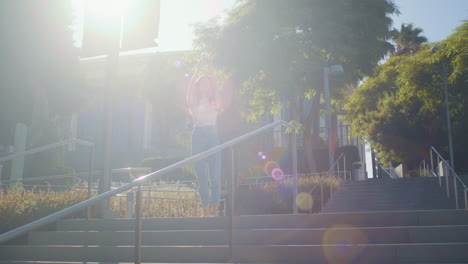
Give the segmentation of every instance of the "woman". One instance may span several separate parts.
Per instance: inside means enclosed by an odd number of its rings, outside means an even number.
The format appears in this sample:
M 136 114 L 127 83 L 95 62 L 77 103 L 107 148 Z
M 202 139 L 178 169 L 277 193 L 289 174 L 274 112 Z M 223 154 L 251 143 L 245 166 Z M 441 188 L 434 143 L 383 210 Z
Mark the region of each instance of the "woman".
M 206 63 L 206 56 L 202 56 L 190 81 L 187 94 L 187 102 L 193 121 L 192 144 L 192 156 L 210 149 L 220 144 L 216 126 L 216 121 L 221 108 L 218 92 L 214 82 L 210 76 L 206 75 L 201 76 L 195 81 L 200 63 Z M 208 157 L 195 162 L 195 169 L 197 174 L 199 186 L 199 192 L 203 208 L 203 216 L 217 216 L 219 211 L 219 207 L 221 192 L 221 153 L 218 152 Z

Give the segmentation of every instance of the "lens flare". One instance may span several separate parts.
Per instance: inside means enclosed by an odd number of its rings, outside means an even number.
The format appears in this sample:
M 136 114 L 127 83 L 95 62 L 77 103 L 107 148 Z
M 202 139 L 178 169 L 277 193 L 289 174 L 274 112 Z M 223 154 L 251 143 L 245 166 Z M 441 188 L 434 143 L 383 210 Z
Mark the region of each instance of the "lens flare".
M 264 155 L 263 152 L 258 152 L 258 156 L 261 157 Z
M 364 233 L 355 227 L 348 225 L 337 225 L 327 229 L 324 234 L 322 241 L 322 245 L 327 245 L 323 248 L 325 256 L 330 263 L 351 263 L 355 257 L 357 257 L 365 247 L 364 245 L 368 243 L 368 239 Z
M 270 176 L 272 175 L 272 171 L 277 168 L 280 168 L 279 164 L 277 162 L 273 161 L 269 161 L 264 165 L 264 169 L 265 175 Z
M 313 204 L 313 200 L 312 196 L 308 193 L 304 192 L 300 192 L 296 197 L 296 203 L 298 208 L 303 211 L 307 211 L 311 209 L 312 209 Z
M 173 66 L 176 68 L 180 68 L 182 64 L 180 60 L 177 60 L 173 62 Z
M 265 175 L 272 177 L 275 181 L 278 181 L 283 179 L 284 178 L 284 174 L 278 163 L 274 161 L 268 161 L 265 165 L 264 167 L 264 171 Z
M 190 74 L 189 73 L 185 73 L 184 77 L 185 75 L 185 78 L 190 78 Z
M 274 168 L 271 174 L 271 176 L 275 181 L 279 181 L 284 179 L 284 175 L 283 171 L 279 168 L 275 168 L 275 170 Z

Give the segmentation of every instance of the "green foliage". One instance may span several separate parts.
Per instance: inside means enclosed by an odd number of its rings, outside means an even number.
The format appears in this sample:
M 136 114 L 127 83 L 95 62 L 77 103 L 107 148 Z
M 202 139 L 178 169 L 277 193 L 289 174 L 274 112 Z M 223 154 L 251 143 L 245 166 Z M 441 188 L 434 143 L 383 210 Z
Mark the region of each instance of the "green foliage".
M 276 90 L 272 89 L 272 85 L 268 82 L 271 80 L 264 72 L 260 71 L 257 75 L 250 79 L 244 82 L 241 92 L 247 99 L 247 105 L 248 103 L 247 111 L 243 113 L 243 117 L 247 120 L 251 122 L 257 122 L 260 118 L 266 114 L 275 114 L 279 112 L 282 106 L 281 101 L 278 95 Z
M 234 71 L 241 81 L 245 81 L 257 75 L 260 71 L 269 74 L 274 88 L 288 91 L 285 95 L 294 89 L 293 83 L 304 77 L 304 73 L 310 73 L 321 69 L 329 64 L 340 62 L 347 65 L 347 69 L 355 78 L 360 73 L 369 73 L 374 65 L 390 50 L 391 44 L 386 41 L 390 36 L 389 27 L 391 23 L 389 16 L 397 11 L 395 7 L 391 1 L 338 1 L 297 1 L 289 2 L 279 1 L 252 0 L 242 1 L 234 9 L 229 12 L 225 24 L 215 20 L 197 26 L 195 33 L 197 37 L 195 42 L 200 47 L 214 53 L 217 63 Z
M 2 233 L 46 216 L 80 202 L 86 199 L 87 193 L 83 191 L 53 192 L 48 190 L 44 191 L 29 190 L 17 186 L 9 189 L 6 193 L 0 191 L 0 233 Z
M 462 168 L 466 162 L 459 162 L 466 159 L 466 141 L 463 136 L 468 126 L 468 120 L 465 115 L 468 111 L 466 81 L 468 77 L 467 69 L 468 65 L 467 54 L 468 32 L 467 28 L 468 22 L 465 22 L 448 39 L 436 44 L 440 47 L 435 53 L 431 45 L 423 45 L 419 51 L 411 56 L 404 55 L 391 57 L 383 64 L 376 68 L 373 75 L 365 80 L 355 91 L 345 106 L 347 112 L 346 119 L 351 123 L 353 132 L 368 139 L 376 150 L 383 164 L 390 160 L 409 163 L 410 167 L 423 159 L 427 159 L 427 152 L 432 145 L 447 153 L 447 122 L 445 118 L 444 87 L 444 77 L 443 68 L 445 64 L 447 70 L 450 112 L 456 153 L 461 161 L 457 162 Z
M 240 86 L 243 95 L 247 103 L 243 116 L 250 122 L 257 122 L 262 115 L 278 113 L 281 108 L 287 106 L 292 110 L 291 118 L 302 124 L 304 131 L 304 146 L 308 149 L 313 149 L 314 138 L 318 138 L 319 128 L 320 97 L 323 90 L 323 68 L 338 63 L 344 66 L 346 74 L 337 80 L 333 78 L 330 82 L 332 101 L 337 107 L 343 100 L 345 83 L 354 83 L 365 75 L 370 73 L 379 60 L 393 48 L 389 42 L 391 21 L 390 16 L 398 12 L 392 0 L 343 0 L 293 1 L 271 0 L 246 0 L 238 2 L 234 9 L 230 10 L 225 21 L 215 20 L 195 26 L 195 44 L 212 54 L 216 63 L 230 73 Z M 311 100 L 310 109 L 306 109 L 304 100 Z M 316 167 L 310 162 L 309 170 L 314 171 Z M 311 151 L 306 151 L 307 156 L 312 155 Z
M 393 53 L 395 55 L 405 55 L 403 54 L 411 55 L 417 52 L 420 48 L 421 44 L 427 41 L 426 37 L 419 35 L 424 31 L 420 28 L 414 28 L 412 23 L 408 24 L 403 23 L 400 28 L 400 30 L 395 29 L 391 31 L 393 41 L 397 45 Z

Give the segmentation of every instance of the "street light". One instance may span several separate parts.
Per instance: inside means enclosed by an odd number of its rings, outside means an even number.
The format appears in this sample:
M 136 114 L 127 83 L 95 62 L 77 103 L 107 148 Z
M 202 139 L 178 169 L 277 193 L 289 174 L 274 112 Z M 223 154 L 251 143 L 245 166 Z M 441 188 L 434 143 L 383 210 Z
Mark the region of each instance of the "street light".
M 448 95 L 447 74 L 447 67 L 445 62 L 441 62 L 442 64 L 443 83 L 444 87 L 444 92 L 446 111 L 447 126 L 448 132 L 448 142 L 449 152 L 450 162 L 450 166 L 454 169 L 453 148 L 452 142 L 451 125 L 450 114 L 449 110 Z M 434 46 L 432 49 L 433 53 L 437 51 L 439 48 L 438 46 Z
M 333 73 L 339 72 L 343 72 L 344 71 L 342 65 L 336 64 L 338 65 L 334 65 L 327 67 L 325 67 L 323 72 L 324 86 L 324 90 L 326 106 L 326 126 L 328 134 L 327 138 L 328 146 L 328 155 L 330 167 L 330 174 L 334 173 L 333 163 L 334 165 L 334 159 L 331 146 L 331 138 L 332 134 L 331 123 L 330 97 L 329 92 L 329 75 Z

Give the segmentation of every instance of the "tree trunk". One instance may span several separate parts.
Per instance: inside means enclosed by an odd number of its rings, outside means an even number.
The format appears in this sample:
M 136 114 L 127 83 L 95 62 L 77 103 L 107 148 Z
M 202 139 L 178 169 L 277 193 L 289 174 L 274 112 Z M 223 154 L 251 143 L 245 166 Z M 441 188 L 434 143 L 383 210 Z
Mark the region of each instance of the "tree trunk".
M 320 99 L 320 95 L 318 92 L 312 99 L 311 105 L 307 110 L 307 115 L 304 115 L 304 108 L 302 102 L 304 98 L 299 98 L 299 106 L 294 101 L 291 108 L 298 114 L 299 119 L 303 126 L 303 132 L 302 143 L 304 151 L 304 156 L 307 166 L 309 172 L 317 172 L 318 168 L 317 167 L 316 153 L 314 150 L 320 143 L 319 131 L 320 111 L 319 107 Z

